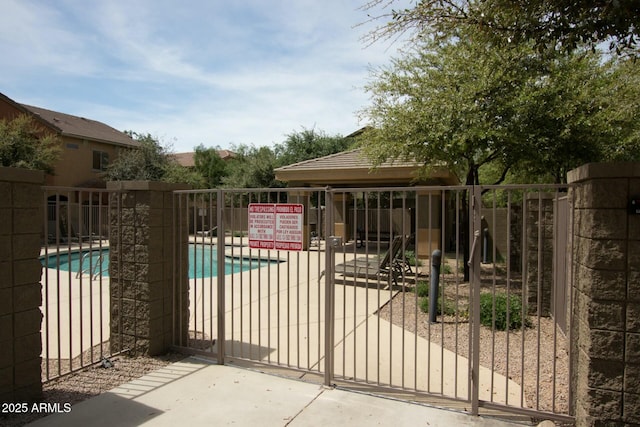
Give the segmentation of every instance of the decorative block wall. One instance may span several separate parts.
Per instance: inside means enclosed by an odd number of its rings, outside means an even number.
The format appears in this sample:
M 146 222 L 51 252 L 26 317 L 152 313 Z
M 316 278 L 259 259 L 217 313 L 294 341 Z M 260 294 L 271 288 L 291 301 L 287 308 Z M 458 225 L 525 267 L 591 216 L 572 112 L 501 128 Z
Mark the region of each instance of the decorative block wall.
M 188 236 L 186 218 L 178 225 L 174 220 L 173 191 L 186 188 L 179 185 L 144 181 L 108 182 L 108 189 L 114 191 L 110 205 L 110 263 L 109 272 L 111 283 L 111 348 L 113 352 L 128 350 L 131 355 L 140 354 L 156 355 L 167 352 L 174 342 L 186 342 L 188 323 L 188 294 L 187 259 L 180 260 L 184 268 L 174 270 L 174 254 L 187 253 L 187 237 L 177 242 L 175 236 Z M 174 233 L 174 227 L 183 227 L 184 232 Z M 181 321 L 173 313 L 183 313 Z M 183 277 L 178 277 L 179 271 L 183 271 Z
M 38 400 L 42 395 L 41 374 L 41 332 L 42 316 L 40 308 L 42 298 L 40 285 L 42 267 L 39 258 L 41 244 L 42 222 L 43 215 L 41 187 L 44 181 L 44 172 L 10 168 L 0 168 L 0 402 L 21 402 Z
M 573 317 L 571 325 L 572 356 L 575 367 L 572 378 L 572 401 L 578 426 L 627 426 L 640 425 L 640 214 L 631 213 L 629 203 L 632 198 L 640 198 L 640 163 L 623 163 L 619 164 L 588 164 L 570 172 L 567 180 L 578 185 L 572 190 L 575 206 L 574 216 L 573 255 Z

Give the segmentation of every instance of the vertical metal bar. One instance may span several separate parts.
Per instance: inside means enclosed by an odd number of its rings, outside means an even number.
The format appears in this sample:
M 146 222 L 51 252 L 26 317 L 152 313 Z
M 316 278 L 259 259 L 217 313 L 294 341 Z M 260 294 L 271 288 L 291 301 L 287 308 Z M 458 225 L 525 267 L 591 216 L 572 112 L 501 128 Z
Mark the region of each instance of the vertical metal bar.
M 405 277 L 404 264 L 403 264 L 401 276 L 402 284 L 402 332 L 401 343 L 402 341 L 401 350 L 402 348 L 401 355 L 402 365 L 401 374 L 402 378 L 401 379 L 402 388 L 405 389 L 405 332 L 405 323 L 406 313 L 405 309 L 406 301 L 406 294 L 404 285 L 405 283 Z M 404 263 L 405 257 L 404 251 L 406 247 L 406 241 L 404 215 L 406 211 L 406 192 L 403 191 L 401 201 L 402 211 L 401 222 L 401 249 L 402 253 L 399 254 L 401 258 L 398 262 Z M 392 258 L 390 268 L 393 275 L 394 265 L 394 261 Z
M 310 343 L 311 339 L 310 332 L 310 303 L 311 281 L 311 269 L 309 268 L 311 265 L 311 245 L 312 243 L 310 233 L 307 237 L 310 239 L 307 251 L 307 256 L 306 297 L 306 338 L 307 336 L 306 345 L 306 352 L 307 356 L 306 367 L 307 371 L 311 369 L 310 356 Z M 311 220 L 313 192 L 305 195 L 305 203 L 306 209 L 305 213 L 307 220 L 306 222 L 307 230 L 311 230 Z M 319 212 L 316 212 L 316 238 L 318 253 L 320 250 L 319 221 Z M 321 199 L 317 198 L 317 209 L 319 209 Z
M 353 354 L 353 378 L 357 380 L 357 362 L 356 364 L 357 356 L 357 302 L 357 287 L 354 283 L 353 290 Z M 357 199 L 353 193 L 352 195 L 353 200 L 354 230 L 353 229 L 354 237 L 354 243 L 353 247 L 355 252 L 356 247 L 355 242 L 356 238 L 356 233 L 355 226 L 357 222 Z M 344 218 L 348 218 L 346 211 Z M 345 199 L 345 209 L 346 207 L 346 196 Z M 345 334 L 345 343 L 346 341 L 346 332 Z M 343 374 L 347 374 L 344 371 Z M 345 227 L 347 225 L 345 222 Z M 366 348 L 365 353 L 366 355 Z
M 193 284 L 193 301 L 190 301 L 193 307 L 192 311 L 194 336 L 194 343 L 197 342 L 198 336 L 198 297 L 199 279 L 196 268 L 198 264 L 198 260 L 196 258 L 196 251 L 195 253 L 196 245 L 192 246 L 189 241 L 187 248 L 187 259 L 191 258 L 191 254 L 193 250 L 193 266 L 192 275 L 193 279 L 191 279 Z M 191 223 L 188 223 L 188 234 L 192 225 L 195 231 L 197 227 L 196 210 L 197 212 L 197 193 L 186 195 L 188 206 L 191 199 L 192 203 L 192 212 L 189 216 L 189 208 L 187 208 L 187 218 L 191 217 Z M 190 265 L 188 269 L 192 269 Z
M 92 271 L 89 284 L 89 324 L 90 332 L 89 336 L 90 346 L 90 362 L 94 362 L 94 336 L 93 331 L 94 327 L 93 310 L 93 279 L 94 275 Z M 89 191 L 88 197 L 87 228 L 87 233 L 89 240 L 89 250 L 92 255 L 93 251 L 93 196 L 93 192 Z M 102 252 L 99 252 L 97 274 L 96 278 L 102 276 Z
M 552 381 L 552 412 L 556 413 L 556 389 L 557 381 L 556 377 L 557 343 L 558 314 L 556 309 L 557 305 L 556 303 L 557 293 L 556 289 L 558 289 L 559 285 L 557 277 L 559 267 L 557 264 L 557 252 L 562 246 L 566 246 L 566 239 L 560 239 L 565 245 L 558 245 L 559 237 L 560 205 L 558 189 L 556 189 L 554 197 L 553 210 L 553 240 L 552 271 L 552 297 L 550 303 L 550 307 L 553 320 L 553 352 Z M 566 286 L 563 281 L 562 286 Z
M 296 256 L 296 298 L 296 362 L 296 367 L 300 369 L 300 327 L 300 285 L 301 281 L 300 260 L 300 252 L 297 252 L 295 256 Z M 305 240 L 311 238 L 307 235 L 308 236 L 303 236 L 303 244 Z M 303 213 L 302 226 L 303 231 L 304 229 L 304 215 Z
M 110 192 L 99 193 L 98 210 L 98 220 L 99 228 L 98 232 L 99 242 L 99 248 L 101 255 L 103 252 L 103 220 L 104 222 L 103 213 L 103 197 L 107 197 L 107 218 L 110 210 L 111 202 Z M 99 279 L 99 294 L 98 303 L 99 307 L 98 312 L 100 328 L 99 334 L 100 350 L 99 356 L 101 360 L 104 357 L 103 348 L 104 339 L 103 334 L 104 321 L 103 312 L 103 274 L 100 274 Z M 107 238 L 110 239 L 109 232 L 107 227 Z M 101 264 L 101 270 L 105 269 Z M 111 320 L 108 318 L 109 326 Z
M 329 237 L 328 228 L 326 219 L 327 215 L 326 212 L 333 207 L 328 205 L 326 195 L 327 191 L 323 191 L 322 193 L 318 192 L 318 217 L 319 215 L 318 223 L 318 227 L 324 235 L 323 237 L 325 242 L 325 256 L 326 258 L 326 253 L 329 249 L 328 241 Z M 322 293 L 320 282 L 318 279 L 317 294 L 318 307 L 317 314 L 317 361 L 318 359 L 317 367 L 319 372 L 322 370 L 320 362 L 322 354 L 322 350 L 321 339 L 322 335 L 321 324 L 322 309 L 320 305 Z M 317 256 L 318 260 L 318 278 L 321 274 L 320 269 L 321 252 L 319 247 Z M 321 195 L 324 198 L 325 214 L 324 218 L 321 217 L 322 211 L 321 207 L 322 205 L 320 201 Z M 325 273 L 325 288 L 326 284 L 329 280 L 329 276 Z M 325 306 L 328 302 L 325 299 Z M 324 229 L 322 226 L 324 220 Z M 325 263 L 325 272 L 327 267 Z M 325 320 L 326 325 L 327 320 Z
M 521 292 L 521 301 L 525 302 L 525 306 L 527 305 L 525 300 L 523 300 L 525 294 L 528 287 L 528 278 L 527 271 L 528 267 L 527 252 L 527 231 L 528 223 L 527 218 L 528 214 L 527 195 L 526 189 L 521 189 L 522 205 L 521 251 L 521 260 L 522 264 L 521 271 L 521 276 L 522 280 L 520 292 Z M 510 287 L 507 288 L 506 315 L 507 326 L 506 328 L 507 338 L 510 334 L 510 304 L 511 300 Z M 520 388 L 520 406 L 523 406 L 523 387 Z M 521 345 L 522 354 L 524 354 L 524 334 L 522 334 Z M 523 358 L 521 358 L 521 379 L 522 385 Z M 508 395 L 505 403 L 509 404 Z M 509 353 L 507 353 L 507 360 L 509 360 Z M 509 376 L 507 370 L 507 377 Z
M 377 346 L 377 384 L 381 385 L 380 370 L 381 344 L 381 327 L 380 316 L 377 316 L 377 335 L 378 339 Z M 381 223 L 381 195 L 380 191 L 376 191 L 376 229 L 380 231 Z M 377 301 L 379 307 L 381 304 L 381 284 L 378 276 L 377 285 Z M 380 247 L 380 243 L 379 238 L 376 245 L 376 253 L 377 259 L 380 259 L 381 254 Z M 368 230 L 364 230 L 366 235 L 368 240 Z M 368 243 L 366 249 L 368 256 Z
M 471 267 L 470 279 L 472 280 L 471 307 L 473 330 L 472 338 L 473 344 L 472 354 L 473 358 L 472 377 L 472 415 L 478 415 L 479 403 L 479 371 L 480 365 L 479 361 L 480 351 L 480 300 L 479 302 L 481 277 L 480 264 L 480 249 L 481 245 L 475 245 L 474 252 L 470 254 L 473 260 Z M 469 231 L 471 236 L 477 236 L 481 229 L 481 191 L 479 186 L 474 186 L 472 190 L 473 196 L 470 212 L 469 213 L 472 219 L 472 226 Z
M 418 308 L 419 304 L 418 299 L 418 283 L 417 279 L 419 275 L 419 263 L 420 263 L 418 254 L 419 240 L 418 234 L 419 226 L 418 218 L 420 218 L 419 199 L 419 193 L 414 190 L 414 222 L 412 227 L 412 231 L 414 246 L 414 255 L 416 261 L 414 275 L 415 273 L 414 290 L 414 314 L 414 323 L 413 327 L 415 332 L 414 337 L 414 391 L 418 391 L 418 314 Z
M 83 301 L 84 287 L 82 283 L 82 273 L 79 286 L 78 314 L 79 318 L 79 331 L 80 367 L 84 367 L 84 322 Z M 83 214 L 82 210 L 83 194 L 82 190 L 78 190 L 77 194 L 78 200 L 78 230 L 75 231 L 79 244 L 79 254 L 81 260 L 84 255 L 83 246 Z M 91 284 L 93 268 L 92 264 L 90 266 L 89 273 L 89 284 Z M 89 256 L 90 264 L 92 263 L 91 251 L 89 251 Z
M 214 194 L 211 192 L 207 192 L 208 198 L 207 214 L 209 221 L 208 220 L 209 240 L 209 262 L 210 270 L 208 291 L 209 289 L 209 332 L 211 349 L 213 352 L 214 338 L 213 322 L 214 314 L 214 309 L 213 298 L 214 294 L 213 277 L 213 272 L 211 267 L 213 264 L 213 235 L 212 235 L 214 227 L 212 219 L 213 213 L 213 202 Z M 216 256 L 218 251 L 225 249 L 223 247 L 216 246 Z M 217 257 L 216 259 L 216 284 L 217 280 Z M 216 237 L 218 236 L 217 227 L 216 229 Z
M 512 255 L 511 250 L 511 242 L 512 210 L 513 209 L 511 200 L 512 198 L 512 192 L 507 189 L 507 224 L 506 228 L 507 244 L 507 280 L 506 284 L 507 292 L 507 299 L 508 301 L 508 296 L 511 285 L 511 259 Z M 505 383 L 506 403 L 508 403 L 508 391 L 509 361 L 508 357 L 509 349 L 509 334 L 507 329 L 506 334 L 506 348 L 507 356 L 505 362 Z M 495 320 L 495 292 L 494 295 L 494 310 L 493 317 Z M 521 212 L 521 216 L 525 213 Z
M 49 307 L 49 255 L 49 232 L 48 228 L 49 224 L 49 205 L 46 189 L 43 193 L 44 215 L 43 221 L 44 231 L 44 257 L 46 265 L 44 269 L 44 311 L 43 315 L 44 319 L 45 337 L 45 347 L 44 351 L 45 359 L 45 377 L 48 381 L 50 378 L 50 356 L 49 352 L 50 348 L 49 339 L 50 332 L 49 321 L 49 316 L 50 312 Z
M 333 233 L 334 219 L 333 211 L 334 207 L 334 200 L 332 190 L 328 186 L 325 191 L 326 209 L 325 240 L 326 238 L 325 259 L 325 315 L 324 313 L 325 327 L 324 333 L 325 339 L 325 347 L 324 351 L 325 355 L 324 378 L 324 386 L 330 386 L 334 375 L 334 345 L 333 341 L 334 323 L 334 305 L 333 294 L 335 279 L 334 266 L 335 268 L 335 248 L 333 248 L 329 240 Z
M 389 190 L 388 203 L 389 201 L 388 212 L 389 245 L 388 249 L 390 252 L 394 236 L 393 235 L 393 192 Z M 389 340 L 388 344 L 389 352 L 389 385 L 393 385 L 393 344 L 393 322 L 389 322 Z M 389 292 L 389 301 L 392 301 L 393 297 L 393 284 L 392 277 L 393 273 L 391 268 L 387 277 L 387 285 Z M 394 319 L 393 308 L 393 304 L 389 304 L 390 310 L 390 319 Z M 381 241 L 380 229 L 378 229 L 378 241 Z M 389 267 L 391 267 L 392 260 L 390 258 L 390 263 Z
M 291 366 L 291 362 L 290 358 L 291 352 L 291 325 L 290 318 L 291 314 L 290 310 L 291 304 L 290 305 L 291 293 L 291 266 L 290 251 L 286 251 L 287 261 L 286 292 L 286 300 L 287 304 L 286 311 L 286 322 L 287 354 L 286 353 L 287 366 Z
M 210 294 L 211 288 L 206 286 L 205 267 L 205 237 L 203 233 L 201 241 L 201 252 L 200 256 L 201 262 L 201 272 L 200 277 L 202 290 L 201 291 L 201 338 L 204 345 L 206 338 L 205 330 L 206 318 L 205 314 L 206 312 L 205 307 L 207 288 Z M 203 209 L 201 206 L 205 206 L 204 193 L 200 193 L 200 202 L 197 207 L 194 207 L 194 213 L 197 208 L 203 232 L 205 228 L 204 220 L 204 212 L 200 210 Z M 197 253 L 197 233 L 194 237 L 194 254 Z M 198 197 L 194 195 L 194 203 Z M 195 254 L 194 255 L 194 263 L 195 261 Z M 193 270 L 196 270 L 195 266 Z
M 56 308 L 56 317 L 57 343 L 58 355 L 57 360 L 58 376 L 61 375 L 61 363 L 62 359 L 61 352 L 61 315 L 60 311 L 61 307 L 59 303 L 60 299 L 61 276 L 60 271 L 60 259 L 59 255 L 56 259 L 56 301 L 58 301 Z M 61 224 L 60 195 L 57 191 L 55 197 L 55 229 L 56 253 L 60 254 L 60 237 L 61 232 L 60 227 Z
M 342 288 L 342 335 L 339 339 L 343 342 L 342 349 L 342 370 L 341 370 L 343 378 L 346 376 L 346 321 L 347 317 L 346 313 L 347 299 L 347 295 L 346 286 L 343 285 Z M 347 211 L 346 202 L 346 198 L 347 194 L 345 190 L 340 193 L 342 195 L 341 200 L 341 218 L 343 226 L 342 232 L 345 237 L 347 236 L 346 229 Z M 346 256 L 346 251 L 347 250 L 343 249 L 343 256 Z M 354 285 L 355 288 L 355 282 Z
M 575 295 L 573 282 L 576 274 L 577 264 L 574 259 L 575 249 L 576 224 L 575 217 L 576 213 L 575 208 L 575 186 L 574 190 L 570 192 L 571 197 L 568 197 L 567 204 L 568 211 L 567 215 L 571 222 L 570 227 L 570 245 L 569 252 L 571 255 L 569 261 L 571 263 L 569 271 L 570 278 L 568 278 L 569 285 L 569 305 L 566 310 L 573 315 L 573 307 Z M 568 354 L 569 370 L 567 378 L 569 382 L 568 401 L 568 406 L 569 414 L 574 415 L 576 410 L 573 397 L 573 388 L 572 383 L 574 368 L 573 343 L 573 320 L 566 323 L 566 342 L 569 343 L 567 350 Z
M 69 320 L 68 325 L 69 347 L 69 370 L 73 371 L 73 302 L 72 272 L 69 268 L 68 275 L 68 292 L 69 304 L 68 308 Z M 68 190 L 67 195 L 66 224 L 67 244 L 67 251 L 69 259 L 71 261 L 72 245 L 71 222 L 71 192 Z
M 217 230 L 216 237 L 218 250 L 217 255 L 218 272 L 217 275 L 217 324 L 218 328 L 217 335 L 217 360 L 218 364 L 224 365 L 225 361 L 225 346 L 226 342 L 225 329 L 226 310 L 225 301 L 226 296 L 225 291 L 225 256 L 224 252 L 225 242 L 225 233 L 224 202 L 224 190 L 218 189 L 216 193 L 216 197 L 218 201 L 217 206 Z
M 543 242 L 543 233 L 545 233 L 542 198 L 542 192 L 538 190 L 538 240 L 537 255 L 538 259 L 537 272 L 537 335 L 536 362 L 536 409 L 540 409 L 540 355 L 541 333 L 542 301 L 542 286 Z M 524 338 L 525 320 L 525 316 L 529 313 L 523 313 L 522 318 L 522 333 Z M 524 368 L 523 370 L 523 385 L 524 383 Z M 523 366 L 524 364 L 524 351 L 523 354 Z
M 235 336 L 235 275 L 231 275 L 231 287 L 230 285 L 231 293 L 230 304 L 231 334 L 230 339 L 231 345 L 230 354 L 235 356 L 235 350 L 234 346 Z M 236 222 L 235 205 L 236 195 L 235 193 L 230 192 L 230 210 L 229 208 L 230 216 L 231 246 L 234 252 Z M 226 203 L 224 199 L 217 199 L 216 210 L 217 242 L 220 235 L 225 235 L 226 230 L 221 228 L 221 224 L 218 222 L 217 215 L 218 208 L 224 211 L 226 207 Z M 231 266 L 233 271 L 235 257 L 232 257 L 231 262 Z M 240 194 L 237 200 L 241 200 L 242 195 Z M 222 249 L 218 243 L 217 243 L 218 250 Z
M 454 397 L 458 399 L 458 384 L 459 370 L 457 353 L 458 355 L 458 336 L 459 314 L 459 287 L 456 281 L 455 288 L 455 320 L 454 345 L 456 357 L 454 359 Z M 446 264 L 446 242 L 445 238 L 446 232 L 446 204 L 447 194 L 446 190 L 441 190 L 440 193 L 441 210 L 440 215 L 440 223 L 439 221 L 441 239 L 440 242 L 440 247 L 442 255 L 442 263 Z M 441 266 L 440 271 L 442 284 L 444 289 L 445 282 L 444 278 L 445 272 L 445 268 Z
M 493 253 L 492 252 L 493 269 L 492 292 L 492 319 L 495 319 L 495 301 L 497 281 L 496 274 L 496 244 L 495 240 L 497 223 L 496 214 L 496 190 L 493 190 L 492 205 L 492 236 L 494 236 L 492 247 Z M 491 398 L 492 403 L 494 399 L 493 393 L 494 391 L 495 367 L 495 343 L 496 339 L 495 332 L 495 322 L 492 322 L 492 331 L 491 354 L 491 384 L 490 388 Z M 509 233 L 507 233 L 507 239 L 509 239 Z

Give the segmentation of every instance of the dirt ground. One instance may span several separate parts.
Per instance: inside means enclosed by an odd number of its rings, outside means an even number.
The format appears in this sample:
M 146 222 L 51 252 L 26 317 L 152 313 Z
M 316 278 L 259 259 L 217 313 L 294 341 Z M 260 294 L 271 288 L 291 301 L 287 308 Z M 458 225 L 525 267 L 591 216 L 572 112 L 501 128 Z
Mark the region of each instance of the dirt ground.
M 515 381 L 523 387 L 524 394 L 523 398 L 528 407 L 556 413 L 568 413 L 569 364 L 566 339 L 551 317 L 529 316 L 528 327 L 509 331 L 500 331 L 480 325 L 480 364 Z M 416 308 L 415 289 L 409 287 L 403 292 L 398 292 L 391 302 L 380 309 L 378 314 L 383 318 L 449 350 L 469 358 L 469 322 L 468 318 L 469 286 L 462 281 L 462 277 L 445 273 L 443 283 L 445 297 L 455 308 L 455 300 L 458 304 L 457 315 L 438 316 L 438 323 L 429 325 L 429 315 Z M 494 280 L 493 270 L 491 266 L 483 268 L 481 292 L 506 291 L 507 282 L 503 274 L 498 274 Z M 510 280 L 509 292 L 516 295 L 521 295 L 521 279 L 515 275 Z M 429 281 L 428 277 L 417 280 Z

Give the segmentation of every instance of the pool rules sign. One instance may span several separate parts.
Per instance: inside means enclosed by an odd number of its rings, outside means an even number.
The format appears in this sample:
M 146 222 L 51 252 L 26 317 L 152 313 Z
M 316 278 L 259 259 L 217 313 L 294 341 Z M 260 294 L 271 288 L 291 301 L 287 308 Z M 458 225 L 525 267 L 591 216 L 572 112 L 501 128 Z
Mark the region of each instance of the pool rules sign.
M 250 248 L 263 249 L 290 250 L 298 251 L 302 250 L 303 244 L 303 219 L 304 208 L 302 204 L 280 204 L 254 203 L 249 205 L 248 212 L 249 228 L 249 244 Z

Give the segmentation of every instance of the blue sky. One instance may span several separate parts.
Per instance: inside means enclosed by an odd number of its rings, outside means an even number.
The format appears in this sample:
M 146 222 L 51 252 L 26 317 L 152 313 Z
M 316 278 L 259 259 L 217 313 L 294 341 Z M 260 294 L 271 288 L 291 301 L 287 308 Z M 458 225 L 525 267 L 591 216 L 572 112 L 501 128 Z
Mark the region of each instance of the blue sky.
M 366 0 L 181 0 L 72 0 L 64 1 L 2 0 L 0 19 L 0 57 L 4 59 L 0 76 L 0 92 L 18 102 L 102 121 L 118 129 L 152 134 L 178 152 L 191 150 L 198 144 L 230 148 L 235 144 L 271 145 L 283 142 L 287 134 L 313 127 L 331 134 L 346 135 L 364 125 L 356 112 L 368 104 L 368 97 L 363 88 L 370 76 L 369 69 L 387 63 L 399 47 L 389 42 L 381 42 L 368 47 L 360 40 L 373 25 L 357 25 L 367 21 L 367 13 L 359 9 Z

